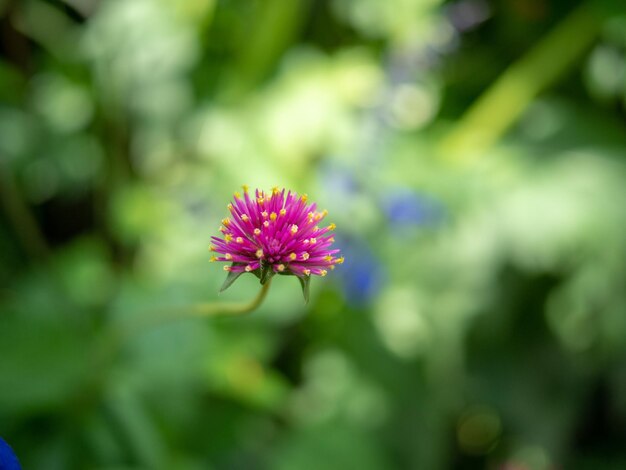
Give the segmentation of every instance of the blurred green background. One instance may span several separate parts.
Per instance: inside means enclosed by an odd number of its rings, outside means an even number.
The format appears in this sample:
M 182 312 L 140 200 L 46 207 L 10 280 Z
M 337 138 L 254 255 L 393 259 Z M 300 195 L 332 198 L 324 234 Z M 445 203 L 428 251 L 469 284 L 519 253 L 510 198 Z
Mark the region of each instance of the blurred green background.
M 285 470 L 486 469 L 626 469 L 626 4 L 615 0 L 1 0 L 0 11 L 0 434 L 14 447 L 25 469 L 172 469 Z M 305 306 L 295 278 L 277 278 L 263 307 L 247 317 L 226 319 L 187 319 L 151 325 L 161 310 L 217 299 L 224 272 L 209 262 L 208 245 L 233 194 L 243 184 L 268 189 L 275 185 L 304 193 L 329 211 L 346 263 L 313 284 L 311 302 Z M 260 286 L 254 276 L 245 276 L 218 299 L 234 302 L 253 298 Z M 134 331 L 116 342 L 112 333 Z

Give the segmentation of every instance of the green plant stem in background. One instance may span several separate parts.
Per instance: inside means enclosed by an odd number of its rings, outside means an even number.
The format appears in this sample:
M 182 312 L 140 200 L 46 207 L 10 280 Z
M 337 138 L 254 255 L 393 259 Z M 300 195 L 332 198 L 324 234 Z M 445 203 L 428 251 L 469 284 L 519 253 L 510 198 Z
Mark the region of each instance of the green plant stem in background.
M 260 306 L 264 300 L 269 290 L 271 283 L 271 278 L 268 278 L 255 298 L 251 302 L 245 303 L 231 303 L 219 302 L 193 305 L 190 309 L 191 316 L 237 316 L 252 312 Z
M 266 297 L 271 284 L 271 278 L 265 282 L 255 298 L 250 302 L 235 303 L 219 302 L 196 304 L 164 311 L 148 317 L 142 317 L 138 322 L 120 329 L 114 329 L 104 336 L 100 347 L 96 347 L 94 370 L 100 371 L 102 366 L 106 366 L 112 362 L 116 355 L 129 340 L 152 328 L 174 321 L 197 317 L 241 316 L 251 312 L 260 306 Z
M 596 38 L 605 17 L 599 10 L 586 3 L 574 10 L 528 53 L 508 68 L 502 75 L 470 108 L 461 119 L 459 123 L 440 143 L 440 149 L 444 158 L 455 160 L 475 158 L 492 145 L 516 122 L 537 95 L 552 84 L 578 60 Z
M 46 258 L 50 251 L 47 243 L 41 231 L 36 219 L 27 203 L 20 192 L 8 164 L 5 165 L 0 162 L 0 203 L 6 214 L 7 218 L 10 222 L 21 245 L 28 256 L 33 260 L 41 260 Z M 5 157 L 0 156 L 0 160 Z

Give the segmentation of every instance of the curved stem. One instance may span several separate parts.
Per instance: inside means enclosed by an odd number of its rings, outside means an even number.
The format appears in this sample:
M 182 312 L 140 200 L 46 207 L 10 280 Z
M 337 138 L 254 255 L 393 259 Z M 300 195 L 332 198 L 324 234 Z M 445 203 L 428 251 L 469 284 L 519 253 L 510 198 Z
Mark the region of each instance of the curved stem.
M 271 282 L 271 277 L 262 287 L 255 298 L 251 302 L 235 303 L 217 302 L 213 303 L 195 304 L 190 306 L 164 311 L 157 315 L 141 319 L 134 324 L 118 330 L 113 330 L 104 337 L 100 347 L 96 349 L 96 366 L 94 370 L 99 370 L 101 366 L 110 362 L 125 343 L 135 336 L 150 328 L 156 327 L 168 322 L 187 318 L 196 317 L 237 316 L 251 312 L 260 306 L 267 295 Z
M 236 315 L 242 315 L 253 311 L 261 305 L 265 298 L 269 289 L 271 282 L 271 278 L 269 278 L 262 287 L 258 294 L 251 302 L 245 303 L 211 303 L 199 304 L 192 306 L 191 311 L 192 315 L 197 316 L 206 316 L 227 315 L 231 316 Z

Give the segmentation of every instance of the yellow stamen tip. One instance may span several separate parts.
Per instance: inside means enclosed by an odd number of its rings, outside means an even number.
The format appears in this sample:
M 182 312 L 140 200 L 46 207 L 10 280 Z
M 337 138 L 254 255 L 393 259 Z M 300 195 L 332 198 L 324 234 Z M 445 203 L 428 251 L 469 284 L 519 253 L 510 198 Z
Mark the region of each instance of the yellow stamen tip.
M 298 226 L 294 224 L 293 224 L 290 229 L 290 232 L 293 234 L 297 233 L 298 229 Z
M 213 256 L 210 258 L 210 262 L 215 262 L 217 259 L 217 257 Z
M 308 199 L 308 195 L 306 194 L 304 194 L 301 196 L 301 200 L 304 202 L 306 202 Z
M 330 265 L 329 268 L 330 270 L 334 270 L 335 268 L 335 266 L 334 265 Z
M 234 195 L 234 196 L 236 199 L 240 199 L 241 198 L 241 194 L 239 192 L 235 192 Z
M 226 242 L 228 242 L 232 241 L 233 238 L 232 235 L 228 234 L 226 234 L 225 237 Z
M 275 195 L 279 193 L 279 188 L 275 186 L 275 187 L 272 188 L 272 193 Z
M 327 271 L 325 270 L 321 270 L 320 274 L 322 277 L 327 275 Z
M 305 252 L 303 252 L 302 255 L 301 254 L 303 260 L 308 260 L 310 256 L 309 253 Z
M 240 244 L 243 243 L 243 238 L 241 237 L 237 237 L 236 240 L 236 242 Z
M 248 272 L 252 271 L 252 269 L 250 265 L 248 265 L 244 268 L 246 272 Z
M 290 260 L 295 260 L 297 257 L 296 253 L 291 253 L 289 256 Z
M 227 206 L 227 209 L 232 211 L 233 210 L 233 206 L 230 202 Z
M 242 188 L 245 194 L 246 193 L 247 193 L 249 189 L 249 186 L 244 184 L 243 186 L 242 184 Z
M 216 249 L 217 248 L 213 245 L 210 245 L 209 248 L 209 250 L 214 252 Z
M 269 221 L 265 221 L 264 220 L 263 225 L 265 228 L 269 227 Z
M 275 221 L 277 217 L 277 214 L 274 212 L 273 211 L 270 215 L 270 219 L 273 221 Z
M 328 255 L 324 257 L 324 260 L 328 262 L 332 261 L 332 256 L 330 255 Z
M 312 244 L 316 244 L 317 242 L 316 238 L 310 238 L 310 243 Z
M 341 258 L 337 258 L 335 262 L 337 263 L 335 264 L 343 264 L 344 262 L 344 257 L 339 257 Z
M 262 213 L 261 211 L 261 214 L 263 218 L 267 218 L 268 217 L 268 213 L 267 211 L 263 211 Z
M 284 264 L 280 264 L 277 266 L 277 270 L 280 272 L 282 272 L 286 269 L 285 268 Z
M 260 206 L 261 205 L 264 203 L 265 199 L 263 197 L 259 197 L 258 199 L 257 197 L 257 202 Z
M 306 276 L 310 275 L 311 272 L 310 269 L 304 269 L 304 271 L 303 271 L 305 275 L 308 275 Z
M 241 219 L 245 222 L 247 222 L 249 219 L 248 215 L 244 214 L 242 214 Z
M 228 260 L 232 260 L 233 256 L 231 255 L 233 254 L 227 253 L 223 256 Z
M 223 269 L 225 271 L 231 271 L 231 267 L 229 266 L 224 266 Z
M 279 211 L 280 216 L 282 216 L 286 215 L 286 211 L 287 213 L 286 208 L 285 210 L 284 208 Z
M 229 218 L 225 218 L 222 220 L 222 224 L 227 227 L 228 227 L 230 223 L 230 219 Z
M 262 249 L 258 249 L 255 254 L 257 258 L 261 258 L 265 255 L 264 254 Z
M 253 232 L 254 232 L 255 235 L 259 235 L 261 234 L 261 230 L 259 228 L 255 228 Z
M 335 223 L 331 223 L 328 228 L 330 229 L 328 230 L 335 230 L 336 226 L 336 224 Z

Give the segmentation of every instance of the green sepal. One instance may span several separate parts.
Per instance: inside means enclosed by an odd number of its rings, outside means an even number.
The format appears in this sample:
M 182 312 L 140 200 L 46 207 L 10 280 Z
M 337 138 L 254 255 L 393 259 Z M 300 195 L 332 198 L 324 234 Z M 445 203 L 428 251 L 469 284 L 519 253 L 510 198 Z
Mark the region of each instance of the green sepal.
M 302 288 L 302 292 L 304 297 L 305 303 L 309 303 L 310 283 L 311 278 L 312 277 L 304 275 L 306 276 L 297 276 Z
M 237 272 L 229 271 L 227 276 L 224 282 L 219 291 L 220 293 L 224 291 L 230 287 L 238 278 L 240 276 L 245 273 L 245 271 L 239 272 Z M 231 267 L 236 265 L 237 264 L 232 262 Z
M 272 268 L 271 264 L 263 262 L 261 259 L 260 267 L 251 272 L 259 279 L 261 284 L 263 285 L 275 274 Z
M 271 265 L 268 263 L 261 262 L 260 273 L 259 280 L 260 278 L 260 283 L 263 285 L 272 277 L 274 273 Z

